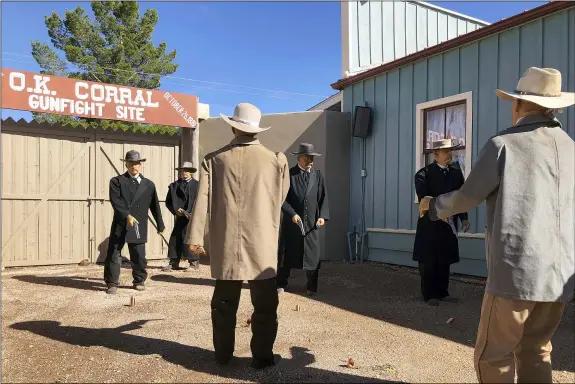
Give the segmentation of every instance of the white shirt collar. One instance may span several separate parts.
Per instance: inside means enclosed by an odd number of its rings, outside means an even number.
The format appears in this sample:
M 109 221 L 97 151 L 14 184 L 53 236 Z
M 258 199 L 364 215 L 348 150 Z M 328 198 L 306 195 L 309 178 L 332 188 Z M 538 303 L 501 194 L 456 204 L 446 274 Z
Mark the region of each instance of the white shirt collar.
M 444 169 L 448 169 L 448 166 L 445 166 L 439 163 L 435 163 L 441 168 Z
M 307 173 L 311 173 L 311 167 L 309 170 L 307 169 L 302 168 L 298 163 L 298 165 L 299 169 Z

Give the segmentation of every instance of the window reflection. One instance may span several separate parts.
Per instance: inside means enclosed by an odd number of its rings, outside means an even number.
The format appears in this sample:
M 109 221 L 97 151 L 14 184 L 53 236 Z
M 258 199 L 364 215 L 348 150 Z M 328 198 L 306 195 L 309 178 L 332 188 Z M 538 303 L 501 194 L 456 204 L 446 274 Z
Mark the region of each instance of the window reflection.
M 434 158 L 431 148 L 433 142 L 444 139 L 451 139 L 462 148 L 453 152 L 453 164 L 460 167 L 465 175 L 465 153 L 466 121 L 466 102 L 456 104 L 432 109 L 425 111 L 424 121 L 425 125 L 424 143 L 425 165 L 432 163 Z

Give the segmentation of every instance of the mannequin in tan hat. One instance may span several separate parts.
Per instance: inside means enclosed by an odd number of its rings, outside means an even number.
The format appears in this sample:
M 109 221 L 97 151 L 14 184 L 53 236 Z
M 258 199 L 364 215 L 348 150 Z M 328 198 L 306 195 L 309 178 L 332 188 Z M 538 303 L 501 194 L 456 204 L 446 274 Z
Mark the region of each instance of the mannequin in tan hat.
M 174 270 L 185 270 L 188 268 L 180 267 L 180 261 L 183 257 L 189 262 L 189 266 L 195 270 L 199 269 L 199 256 L 190 253 L 188 247 L 184 244 L 184 240 L 189 222 L 189 217 L 197 196 L 198 181 L 192 178 L 192 174 L 197 171 L 191 162 L 185 160 L 181 167 L 177 168 L 180 178 L 169 185 L 165 203 L 167 208 L 174 216 L 174 226 L 169 240 L 168 251 L 169 264 L 161 270 L 167 272 Z
M 278 260 L 278 242 L 281 208 L 290 187 L 289 169 L 286 156 L 282 153 L 275 153 L 264 147 L 255 136 L 270 127 L 260 127 L 261 112 L 254 105 L 243 103 L 236 106 L 233 117 L 221 116 L 230 125 L 235 137 L 229 144 L 205 157 L 201 165 L 199 188 L 185 242 L 193 253 L 205 254 L 204 245 L 205 225 L 208 218 L 208 246 L 212 276 L 216 282 L 211 304 L 215 356 L 218 363 L 225 364 L 232 360 L 235 344 L 236 315 L 239 303 L 243 281 L 248 280 L 254 309 L 251 319 L 252 339 L 250 344 L 253 358 L 252 366 L 259 370 L 275 364 L 273 350 L 278 328 L 277 308 L 279 303 L 276 281 L 276 272 Z
M 458 191 L 433 198 L 427 197 L 420 202 L 420 212 L 428 211 L 432 220 L 438 220 L 460 212 L 469 211 L 486 199 L 486 243 L 488 274 L 475 351 L 475 366 L 479 382 L 513 383 L 517 372 L 518 382 L 552 383 L 551 339 L 561 320 L 565 305 L 573 294 L 575 282 L 574 200 L 575 182 L 574 173 L 575 143 L 554 117 L 559 110 L 575 104 L 575 93 L 561 92 L 561 73 L 555 69 L 530 67 L 524 74 L 513 92 L 497 91 L 497 95 L 503 99 L 512 101 L 513 126 L 491 138 L 484 146 L 468 178 Z
M 424 301 L 433 306 L 438 306 L 440 301 L 449 302 L 457 302 L 456 298 L 449 294 L 450 268 L 452 264 L 459 262 L 458 230 L 460 223 L 464 232 L 468 231 L 470 227 L 467 213 L 463 212 L 447 218 L 443 221 L 433 221 L 425 214 L 418 219 L 413 251 L 413 260 L 418 262 L 421 279 L 421 291 Z M 414 178 L 415 190 L 419 199 L 429 196 L 436 196 L 459 189 L 464 184 L 464 176 L 458 164 L 452 162 L 452 151 L 457 148 L 453 139 L 443 139 L 432 143 L 434 161 L 418 171 Z

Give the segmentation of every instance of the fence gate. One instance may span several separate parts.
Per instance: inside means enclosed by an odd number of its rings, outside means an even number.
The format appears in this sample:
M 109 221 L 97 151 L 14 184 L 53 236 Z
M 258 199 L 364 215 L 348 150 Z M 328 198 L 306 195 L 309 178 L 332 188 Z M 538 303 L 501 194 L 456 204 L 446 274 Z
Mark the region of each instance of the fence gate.
M 154 143 L 143 141 L 138 141 L 132 138 L 128 144 L 122 136 L 110 134 L 106 135 L 96 135 L 95 149 L 96 157 L 95 189 L 94 220 L 95 231 L 94 235 L 97 261 L 104 261 L 113 213 L 109 198 L 109 178 L 125 171 L 125 166 L 121 160 L 127 151 L 132 149 L 139 151 L 146 161 L 142 163 L 141 173 L 145 177 L 153 181 L 158 192 L 162 214 L 166 229 L 163 235 L 156 234 L 155 223 L 150 213 L 149 215 L 147 253 L 147 260 L 167 258 L 167 241 L 173 225 L 173 216 L 165 206 L 165 199 L 168 185 L 177 177 L 176 167 L 178 162 L 179 148 L 172 138 L 156 137 Z M 122 252 L 128 257 L 127 246 Z
M 174 220 L 164 204 L 168 184 L 176 177 L 175 169 L 179 158 L 179 138 L 159 135 L 136 133 L 122 133 L 53 126 L 7 120 L 2 124 L 2 257 L 2 265 L 7 267 L 43 265 L 74 264 L 86 259 L 96 262 L 105 256 L 113 211 L 109 202 L 108 187 L 110 178 L 125 171 L 124 165 L 120 160 L 127 150 L 134 149 L 140 151 L 148 160 L 143 167 L 142 174 L 156 184 L 166 226 L 165 237 L 169 236 Z M 167 246 L 151 225 L 147 251 L 149 259 L 167 258 Z

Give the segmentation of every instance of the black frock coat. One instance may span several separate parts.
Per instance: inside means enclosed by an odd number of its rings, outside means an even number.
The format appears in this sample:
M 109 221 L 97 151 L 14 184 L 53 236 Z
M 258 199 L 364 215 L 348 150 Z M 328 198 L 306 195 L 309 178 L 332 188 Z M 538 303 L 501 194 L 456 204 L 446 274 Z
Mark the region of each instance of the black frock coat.
M 427 212 L 421 217 L 418 220 L 413 252 L 413 260 L 419 262 L 428 263 L 451 264 L 459 262 L 459 255 L 458 238 L 453 232 L 450 225 L 443 221 L 431 221 Z M 457 164 L 449 165 L 447 175 L 435 161 L 417 172 L 415 176 L 415 187 L 419 202 L 425 196 L 437 197 L 442 194 L 451 192 L 459 189 L 464 184 L 464 177 L 462 172 Z M 454 217 L 454 223 L 457 231 L 459 226 L 458 219 L 461 221 L 468 219 L 468 213 L 461 213 Z
M 125 243 L 140 244 L 146 243 L 148 239 L 148 210 L 150 210 L 160 232 L 165 229 L 156 188 L 153 182 L 140 174 L 141 181 L 139 183 L 127 173 L 114 177 L 110 180 L 109 191 L 109 196 L 114 212 L 111 228 L 110 241 L 125 239 Z M 138 226 L 140 237 L 138 239 L 134 228 L 127 229 L 127 215 L 133 216 L 139 222 Z
M 329 219 L 328 197 L 323 174 L 318 170 L 312 169 L 307 176 L 308 183 L 305 182 L 306 176 L 302 170 L 297 166 L 290 168 L 290 188 L 282 209 L 281 233 L 280 237 L 279 266 L 299 269 L 314 270 L 318 267 L 320 256 L 319 229 L 315 227 L 317 220 L 322 217 L 326 223 Z M 303 236 L 298 225 L 292 222 L 292 217 L 297 214 L 302 219 L 306 235 Z
M 169 211 L 175 216 L 174 227 L 169 240 L 170 244 L 173 242 L 182 243 L 182 245 L 186 235 L 189 219 L 185 216 L 178 216 L 177 213 L 178 209 L 181 208 L 190 215 L 197 196 L 198 185 L 199 185 L 198 181 L 193 178 L 187 182 L 185 180 L 181 179 L 174 182 L 169 185 L 165 204 Z

